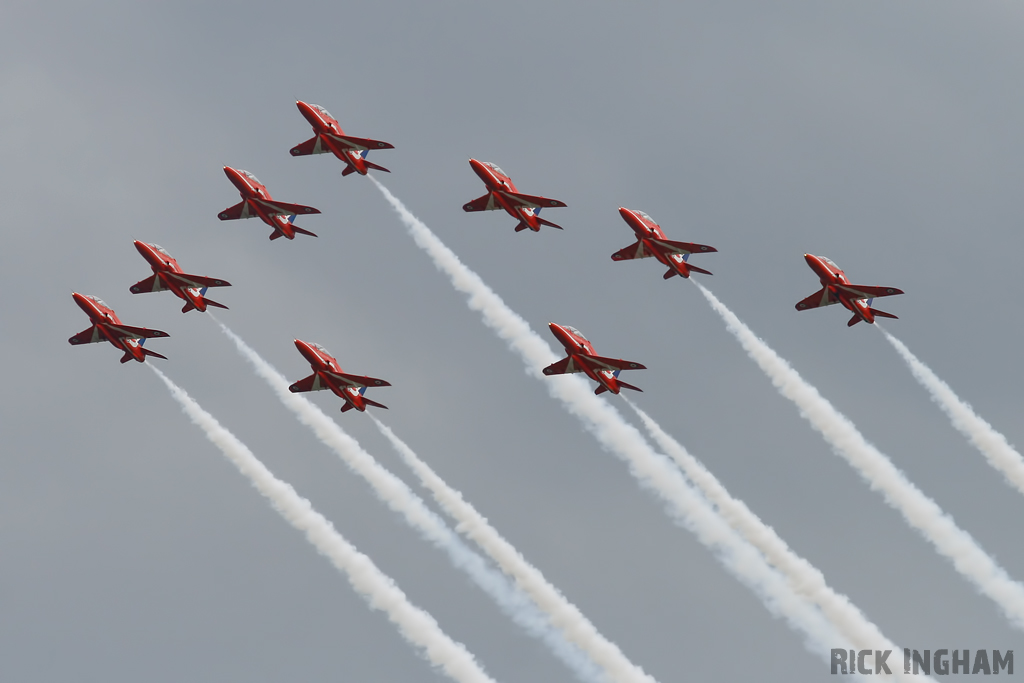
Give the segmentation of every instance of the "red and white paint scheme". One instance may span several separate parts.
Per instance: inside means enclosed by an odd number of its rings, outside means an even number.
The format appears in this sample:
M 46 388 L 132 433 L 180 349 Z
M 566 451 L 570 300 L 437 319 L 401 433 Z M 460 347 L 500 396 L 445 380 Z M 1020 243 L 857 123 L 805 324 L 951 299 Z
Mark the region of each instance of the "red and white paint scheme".
M 208 287 L 232 286 L 227 281 L 209 277 L 186 274 L 166 250 L 159 245 L 135 241 L 134 246 L 150 264 L 154 274 L 130 287 L 130 291 L 136 294 L 171 290 L 176 296 L 184 301 L 183 313 L 193 310 L 204 312 L 211 306 L 227 309 L 228 307 L 204 297 Z
M 229 179 L 239 191 L 242 202 L 226 209 L 217 215 L 222 220 L 233 220 L 257 217 L 275 230 L 268 238 L 274 240 L 283 236 L 290 240 L 298 233 L 316 237 L 316 233 L 297 227 L 292 223 L 298 214 L 320 214 L 320 210 L 307 206 L 274 201 L 266 188 L 254 175 L 246 171 L 225 166 L 223 170 Z
M 584 373 L 599 384 L 594 393 L 599 395 L 607 390 L 617 395 L 623 387 L 640 392 L 641 389 L 618 379 L 620 370 L 647 369 L 644 365 L 635 362 L 598 356 L 590 342 L 576 329 L 570 326 L 549 323 L 549 327 L 556 338 L 563 345 L 568 357 L 543 368 L 543 374 L 548 375 Z
M 496 165 L 492 163 L 470 159 L 469 162 L 474 171 L 483 181 L 488 190 L 486 194 L 464 205 L 463 209 L 467 212 L 489 211 L 502 209 L 519 221 L 516 232 L 528 229 L 538 233 L 542 224 L 561 230 L 560 226 L 539 217 L 540 209 L 547 207 L 565 207 L 566 204 L 558 200 L 519 193 L 511 179 Z
M 370 168 L 385 172 L 390 170 L 366 160 L 368 150 L 393 149 L 393 145 L 383 141 L 346 136 L 337 120 L 324 108 L 318 105 L 297 101 L 296 106 L 313 128 L 315 136 L 289 150 L 292 156 L 332 153 L 347 165 L 342 173 L 343 177 L 355 172 L 365 176 Z
M 902 290 L 891 287 L 864 286 L 851 284 L 841 269 L 830 259 L 805 253 L 804 258 L 813 271 L 819 276 L 823 288 L 796 304 L 796 309 L 800 311 L 840 303 L 855 315 L 846 323 L 851 327 L 862 320 L 870 324 L 874 323 L 876 316 L 897 319 L 895 315 L 872 308 L 873 298 L 904 294 Z
M 163 355 L 143 348 L 146 338 L 159 338 L 170 336 L 164 331 L 123 325 L 114 311 L 97 297 L 73 292 L 72 296 L 76 303 L 89 317 L 92 324 L 89 328 L 71 337 L 68 342 L 73 345 L 79 345 L 107 341 L 125 353 L 119 362 L 124 363 L 134 359 L 139 362 L 144 362 L 146 356 L 154 356 L 158 358 L 167 359 Z
M 709 271 L 687 263 L 690 253 L 708 253 L 718 251 L 713 247 L 705 245 L 667 240 L 660 226 L 648 215 L 642 211 L 619 207 L 619 213 L 636 234 L 637 242 L 611 255 L 612 260 L 617 261 L 653 257 L 670 269 L 662 276 L 667 280 L 677 274 L 687 279 L 692 271 L 712 275 Z
M 379 379 L 342 373 L 336 359 L 329 354 L 321 345 L 296 339 L 294 343 L 298 350 L 311 365 L 313 374 L 292 384 L 289 388 L 292 393 L 315 391 L 328 389 L 347 402 L 341 409 L 341 413 L 353 409 L 363 412 L 368 405 L 386 409 L 384 405 L 366 398 L 364 394 L 367 387 L 378 387 L 391 386 L 389 382 Z

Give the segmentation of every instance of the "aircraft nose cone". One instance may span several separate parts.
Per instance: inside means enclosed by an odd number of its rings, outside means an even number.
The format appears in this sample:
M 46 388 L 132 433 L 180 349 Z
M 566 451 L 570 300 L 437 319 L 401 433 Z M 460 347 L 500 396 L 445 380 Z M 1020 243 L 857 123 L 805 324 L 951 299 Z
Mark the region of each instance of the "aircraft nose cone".
M 810 265 L 814 263 L 816 261 L 816 257 L 810 254 L 805 253 L 804 256 L 805 261 Z
M 618 211 L 623 218 L 626 218 L 631 212 L 627 209 L 623 207 L 619 207 Z

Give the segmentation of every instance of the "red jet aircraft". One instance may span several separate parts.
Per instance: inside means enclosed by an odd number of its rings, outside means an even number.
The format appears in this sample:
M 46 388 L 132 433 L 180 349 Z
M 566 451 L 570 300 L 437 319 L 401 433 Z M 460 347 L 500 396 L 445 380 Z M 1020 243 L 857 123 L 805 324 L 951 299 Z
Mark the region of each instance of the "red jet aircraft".
M 390 170 L 365 160 L 369 149 L 394 149 L 393 145 L 387 142 L 344 135 L 339 123 L 326 109 L 318 105 L 297 101 L 296 106 L 313 128 L 315 136 L 291 149 L 290 153 L 294 156 L 298 156 L 327 153 L 331 153 L 347 164 L 342 173 L 343 177 L 355 172 L 365 176 L 370 168 L 386 172 Z
M 513 217 L 519 220 L 516 231 L 528 229 L 539 232 L 541 224 L 562 230 L 561 226 L 538 217 L 542 207 L 566 207 L 564 202 L 543 197 L 521 194 L 508 176 L 496 164 L 470 159 L 469 162 L 475 173 L 485 182 L 488 193 L 464 205 L 464 211 L 473 212 L 503 209 Z
M 269 238 L 273 240 L 283 236 L 290 240 L 294 239 L 296 233 L 317 237 L 314 233 L 292 224 L 297 214 L 319 214 L 319 210 L 308 206 L 286 203 L 273 200 L 265 186 L 251 173 L 225 166 L 223 170 L 229 179 L 239 191 L 243 201 L 222 211 L 218 216 L 221 220 L 233 220 L 257 217 L 275 229 Z
M 813 271 L 818 274 L 823 288 L 796 304 L 796 309 L 800 311 L 840 303 L 854 314 L 847 324 L 852 326 L 863 320 L 870 324 L 875 322 L 875 316 L 897 319 L 895 315 L 872 308 L 873 298 L 904 294 L 902 290 L 890 287 L 863 286 L 851 284 L 841 269 L 828 258 L 805 254 L 804 258 Z
M 151 265 L 154 275 L 138 282 L 129 289 L 134 294 L 169 290 L 185 302 L 182 313 L 192 310 L 206 311 L 208 306 L 212 306 L 227 309 L 227 307 L 204 297 L 208 287 L 231 286 L 227 281 L 208 277 L 186 274 L 164 248 L 158 245 L 135 241 L 135 247 Z
M 113 310 L 97 297 L 76 293 L 72 293 L 74 300 L 90 318 L 92 326 L 68 339 L 70 344 L 77 345 L 108 341 L 117 348 L 126 352 L 119 362 L 124 363 L 132 359 L 144 363 L 146 355 L 164 359 L 167 357 L 142 347 L 147 338 L 169 337 L 164 331 L 123 325 Z
M 678 274 L 687 279 L 692 271 L 712 275 L 709 271 L 687 263 L 690 253 L 705 253 L 718 251 L 713 247 L 704 245 L 667 240 L 659 225 L 648 215 L 642 211 L 619 207 L 619 213 L 636 234 L 637 242 L 611 255 L 612 260 L 617 261 L 653 257 L 670 268 L 663 276 L 666 280 Z
M 337 362 L 320 344 L 306 342 L 296 339 L 293 343 L 311 365 L 313 374 L 292 384 L 289 388 L 292 393 L 315 391 L 329 389 L 347 402 L 341 409 L 342 413 L 354 408 L 362 413 L 368 405 L 387 409 L 384 405 L 366 398 L 364 394 L 367 387 L 376 387 L 391 386 L 389 382 L 371 377 L 343 374 Z
M 635 362 L 598 356 L 590 342 L 575 328 L 554 323 L 549 323 L 549 327 L 556 338 L 563 345 L 568 357 L 543 368 L 543 374 L 550 375 L 576 373 L 584 373 L 599 384 L 594 393 L 599 395 L 607 391 L 618 394 L 621 388 L 628 388 L 639 392 L 643 390 L 617 379 L 621 370 L 638 369 L 647 369 L 644 365 Z

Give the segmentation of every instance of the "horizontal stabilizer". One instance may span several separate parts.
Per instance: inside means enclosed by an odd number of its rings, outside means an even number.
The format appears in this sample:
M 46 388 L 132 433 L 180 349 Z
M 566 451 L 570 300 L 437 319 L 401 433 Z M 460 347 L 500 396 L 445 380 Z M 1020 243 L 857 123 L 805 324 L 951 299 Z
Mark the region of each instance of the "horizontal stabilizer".
M 314 237 L 317 237 L 317 234 L 294 225 L 293 224 L 292 229 L 297 233 L 298 233 Z
M 364 397 L 363 400 L 367 405 L 373 406 L 384 409 L 388 409 L 388 407 L 380 403 Z
M 687 266 L 690 271 L 710 275 L 714 274 L 707 270 L 688 263 Z
M 679 274 L 675 269 L 671 268 L 665 272 L 662 279 L 669 279 Z M 682 277 L 689 277 L 686 275 Z
M 162 355 L 158 353 L 145 348 L 143 348 L 142 351 L 145 356 L 151 356 L 162 359 L 167 360 L 167 357 Z
M 351 403 L 346 402 L 341 408 L 340 410 L 343 414 L 344 413 L 350 410 L 354 407 Z
M 561 230 L 563 230 L 562 226 L 556 224 L 545 219 L 541 218 L 538 215 L 537 220 L 540 224 L 544 225 Z
M 224 309 L 228 309 L 228 307 L 205 297 L 201 298 L 207 307 L 213 306 Z M 186 313 L 192 310 L 197 310 L 193 304 L 189 301 L 184 305 L 182 309 L 182 313 Z
M 356 172 L 356 171 L 355 167 L 351 165 L 347 165 L 345 169 L 342 172 L 342 176 L 347 176 L 351 174 Z
M 520 221 L 516 227 L 514 231 L 519 232 L 527 229 L 531 229 L 529 225 L 522 221 Z
M 878 316 L 893 319 L 898 319 L 898 316 L 894 315 L 890 313 L 878 310 L 879 309 L 870 308 L 869 310 L 876 316 Z
M 635 386 L 625 382 L 619 380 L 618 383 L 620 387 L 643 393 L 643 390 Z
M 847 323 L 848 327 L 851 327 L 862 321 L 861 315 L 855 313 Z
M 368 168 L 375 169 L 381 171 L 390 173 L 390 170 L 381 166 L 368 161 L 364 160 L 364 162 Z

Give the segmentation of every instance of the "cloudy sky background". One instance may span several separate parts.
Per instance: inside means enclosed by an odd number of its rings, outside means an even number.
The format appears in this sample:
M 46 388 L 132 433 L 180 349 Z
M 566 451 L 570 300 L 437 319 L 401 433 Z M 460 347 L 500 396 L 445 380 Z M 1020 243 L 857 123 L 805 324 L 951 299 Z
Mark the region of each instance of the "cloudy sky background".
M 627 377 L 646 391 L 635 399 L 899 644 L 914 648 L 1019 648 L 1021 636 L 837 457 L 752 364 L 694 288 L 651 261 L 613 263 L 608 256 L 633 240 L 616 207 L 644 209 L 675 239 L 712 244 L 721 252 L 694 260 L 716 274 L 702 281 L 820 390 L 1016 577 L 1024 579 L 1023 501 L 947 423 L 878 332 L 834 308 L 797 314 L 792 305 L 818 286 L 801 254 L 827 254 L 857 283 L 902 287 L 908 294 L 878 303 L 902 318 L 886 326 L 1010 439 L 1024 444 L 1018 275 L 1021 269 L 1024 165 L 1024 9 L 1012 2 L 897 2 L 475 3 L 439 0 L 431 3 L 5 3 L 0 10 L 0 166 L 3 389 L 0 393 L 0 663 L 5 679 L 23 681 L 424 681 L 438 678 L 379 613 L 371 613 L 338 573 L 286 524 L 185 418 L 153 374 L 104 345 L 70 347 L 65 340 L 88 325 L 70 291 L 99 295 L 129 324 L 166 329 L 172 338 L 153 342 L 163 369 L 306 497 L 504 683 L 563 681 L 570 674 L 396 518 L 283 408 L 212 323 L 167 293 L 133 296 L 127 287 L 151 273 L 131 240 L 158 242 L 190 272 L 232 281 L 213 297 L 231 307 L 219 317 L 292 380 L 309 374 L 291 339 L 321 342 L 348 371 L 386 378 L 395 386 L 371 394 L 392 409 L 376 413 L 475 505 L 636 662 L 660 680 L 826 680 L 828 669 L 685 531 L 522 368 L 415 246 L 377 190 L 329 156 L 290 158 L 288 149 L 311 136 L 294 100 L 323 104 L 352 135 L 388 140 L 397 149 L 369 156 L 394 172 L 377 176 L 538 331 L 550 320 L 578 326 L 604 355 L 640 361 L 651 369 Z M 566 230 L 519 234 L 507 214 L 464 214 L 460 206 L 483 193 L 467 158 L 497 162 L 523 190 L 567 202 L 549 216 Z M 279 200 L 315 205 L 324 213 L 297 221 L 321 237 L 268 242 L 269 228 L 255 220 L 221 223 L 215 214 L 238 200 L 221 166 L 251 170 Z M 412 481 L 365 415 L 336 413 L 341 401 L 322 393 L 313 397 L 387 466 Z

